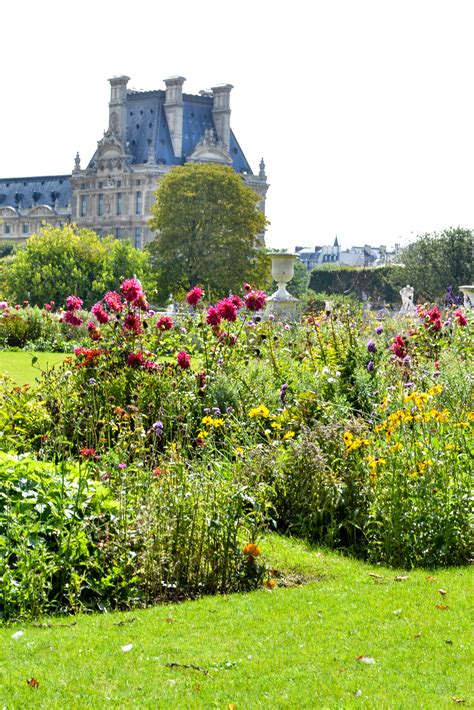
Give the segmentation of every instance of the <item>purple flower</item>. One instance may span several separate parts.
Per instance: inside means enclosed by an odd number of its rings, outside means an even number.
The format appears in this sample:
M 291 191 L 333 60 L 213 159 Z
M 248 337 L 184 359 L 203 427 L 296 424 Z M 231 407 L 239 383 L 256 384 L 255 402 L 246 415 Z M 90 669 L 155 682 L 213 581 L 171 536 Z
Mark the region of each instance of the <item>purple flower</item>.
M 162 421 L 158 420 L 153 424 L 151 428 L 153 432 L 157 438 L 161 438 L 161 437 L 163 433 L 163 425 Z
M 226 409 L 226 413 L 229 414 L 233 411 L 233 407 L 232 406 L 228 406 Z
M 127 465 L 128 464 L 122 463 L 120 463 L 116 466 L 120 469 L 125 469 Z
M 384 329 L 382 325 L 379 325 L 376 329 L 376 334 L 379 335 L 383 332 Z
M 375 365 L 373 361 L 371 359 L 367 365 L 367 371 L 369 372 L 373 372 L 375 368 Z
M 288 388 L 288 384 L 287 385 L 286 383 L 281 386 L 279 397 L 282 405 L 283 407 L 285 405 L 286 391 Z
M 411 388 L 415 387 L 415 383 L 413 382 L 408 382 L 404 384 L 404 387 L 407 388 Z
M 375 342 L 373 340 L 369 340 L 367 344 L 367 351 L 370 353 L 375 353 L 377 350 Z
M 411 361 L 411 357 L 410 355 L 406 355 L 402 360 L 403 364 L 409 364 Z
M 213 407 L 211 410 L 212 414 L 216 415 L 220 415 L 221 413 L 221 411 L 219 407 Z

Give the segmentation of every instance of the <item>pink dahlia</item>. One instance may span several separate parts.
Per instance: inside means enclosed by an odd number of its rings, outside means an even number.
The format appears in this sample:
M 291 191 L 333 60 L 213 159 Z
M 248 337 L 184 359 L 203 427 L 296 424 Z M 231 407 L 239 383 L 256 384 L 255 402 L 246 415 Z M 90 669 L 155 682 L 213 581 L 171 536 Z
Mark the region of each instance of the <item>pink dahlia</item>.
M 120 295 L 114 291 L 109 291 L 104 295 L 104 300 L 109 309 L 119 313 L 123 310 L 123 306 Z
M 464 313 L 459 309 L 456 309 L 453 314 L 456 319 L 458 325 L 461 326 L 466 326 L 468 322 L 466 317 Z
M 262 310 L 266 304 L 266 296 L 264 292 L 256 290 L 248 292 L 245 298 L 245 304 L 247 309 L 254 312 Z
M 69 310 L 65 312 L 62 320 L 70 325 L 74 327 L 78 327 L 83 324 L 83 320 L 75 315 L 74 311 L 70 310 Z
M 123 327 L 126 332 L 132 332 L 138 335 L 142 333 L 141 321 L 139 315 L 135 313 L 130 313 L 126 315 L 123 323 Z
M 407 354 L 406 343 L 401 335 L 396 335 L 389 349 L 398 358 L 403 359 Z
M 218 313 L 221 318 L 230 322 L 235 322 L 237 315 L 237 308 L 233 301 L 229 297 L 222 300 L 216 305 L 216 309 Z
M 67 311 L 72 312 L 78 310 L 82 307 L 83 303 L 82 299 L 76 296 L 72 295 L 66 298 L 66 307 Z
M 92 314 L 94 315 L 99 323 L 104 324 L 108 322 L 109 316 L 105 310 L 102 304 L 100 302 L 93 305 L 91 309 Z
M 127 358 L 127 364 L 131 367 L 137 368 L 145 365 L 145 358 L 142 352 L 139 351 L 134 353 L 130 353 Z
M 204 294 L 204 290 L 200 287 L 196 286 L 189 291 L 186 296 L 186 302 L 190 305 L 195 306 L 203 298 Z
M 177 362 L 179 366 L 183 369 L 188 369 L 190 368 L 191 360 L 190 356 L 187 352 L 183 351 L 180 351 L 177 355 Z
M 206 321 L 209 325 L 214 326 L 218 326 L 221 321 L 221 316 L 216 306 L 210 306 L 207 311 Z
M 173 327 L 174 323 L 171 317 L 169 316 L 161 316 L 157 322 L 155 327 L 159 330 L 164 331 L 170 330 Z
M 120 287 L 120 290 L 123 296 L 128 302 L 132 303 L 136 303 L 143 294 L 141 284 L 139 280 L 135 278 L 131 278 L 123 281 Z

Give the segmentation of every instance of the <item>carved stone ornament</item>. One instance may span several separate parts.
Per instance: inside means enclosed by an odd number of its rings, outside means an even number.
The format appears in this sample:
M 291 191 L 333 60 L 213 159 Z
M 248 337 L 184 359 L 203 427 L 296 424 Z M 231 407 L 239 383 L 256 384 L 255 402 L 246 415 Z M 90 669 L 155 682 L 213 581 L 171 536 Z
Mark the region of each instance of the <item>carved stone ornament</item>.
M 45 205 L 39 205 L 31 209 L 30 213 L 28 214 L 32 215 L 41 216 L 43 215 L 46 216 L 50 216 L 51 214 L 55 214 L 55 210 L 51 207 L 49 205 L 43 204 Z
M 11 216 L 19 214 L 17 210 L 12 207 L 6 206 L 0 210 L 0 214 L 5 217 L 11 217 Z
M 226 148 L 225 144 L 217 138 L 215 131 L 211 128 L 205 130 L 203 135 L 196 145 L 194 150 L 187 160 L 190 162 L 218 162 L 230 164 L 232 163 L 232 159 Z

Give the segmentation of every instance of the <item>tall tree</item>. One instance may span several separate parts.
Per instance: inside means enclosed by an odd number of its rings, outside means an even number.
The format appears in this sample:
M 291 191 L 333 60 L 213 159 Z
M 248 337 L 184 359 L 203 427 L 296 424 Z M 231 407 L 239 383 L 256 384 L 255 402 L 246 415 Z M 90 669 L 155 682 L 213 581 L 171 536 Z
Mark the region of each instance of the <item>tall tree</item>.
M 152 209 L 151 228 L 157 231 L 157 236 L 148 247 L 158 282 L 158 294 L 163 300 L 169 294 L 200 284 L 214 296 L 226 295 L 231 290 L 239 290 L 244 280 L 252 282 L 256 287 L 268 284 L 269 260 L 259 243 L 259 234 L 265 229 L 266 219 L 257 208 L 259 196 L 245 184 L 242 178 L 230 167 L 213 164 L 190 164 L 175 168 L 163 178 L 156 193 L 156 199 Z
M 416 300 L 426 300 L 433 301 L 442 297 L 450 285 L 456 290 L 460 285 L 472 283 L 473 247 L 473 231 L 459 227 L 445 230 L 439 233 L 424 234 L 406 248 L 401 255 L 401 261 L 405 267 L 401 275 L 404 283 L 408 283 L 414 287 Z

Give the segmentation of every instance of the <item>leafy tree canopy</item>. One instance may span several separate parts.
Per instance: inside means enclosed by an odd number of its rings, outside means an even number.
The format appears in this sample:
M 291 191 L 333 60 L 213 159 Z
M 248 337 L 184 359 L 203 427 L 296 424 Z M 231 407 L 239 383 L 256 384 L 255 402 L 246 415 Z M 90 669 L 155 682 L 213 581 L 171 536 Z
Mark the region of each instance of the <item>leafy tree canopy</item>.
M 416 301 L 426 300 L 431 301 L 442 298 L 450 285 L 455 289 L 464 284 L 470 284 L 472 280 L 473 242 L 473 231 L 459 227 L 445 230 L 440 233 L 425 234 L 419 237 L 403 251 L 400 261 L 405 265 L 402 275 L 402 279 L 414 287 Z
M 152 208 L 151 228 L 159 233 L 148 247 L 158 282 L 158 295 L 163 299 L 181 289 L 187 290 L 200 283 L 213 297 L 226 295 L 230 290 L 239 291 L 244 280 L 261 287 L 268 283 L 270 261 L 259 244 L 258 235 L 265 229 L 266 217 L 257 209 L 258 195 L 244 183 L 243 179 L 230 167 L 212 164 L 191 164 L 175 168 L 163 178 L 156 193 L 156 200 Z
M 44 225 L 39 232 L 28 239 L 25 247 L 18 250 L 9 268 L 7 280 L 7 289 L 9 296 L 19 302 L 27 300 L 33 305 L 42 305 L 52 299 L 58 304 L 62 304 L 68 295 L 74 294 L 83 299 L 85 306 L 90 306 L 103 296 L 104 291 L 116 288 L 121 279 L 135 275 L 139 278 L 146 278 L 148 258 L 146 254 L 132 247 L 130 243 L 117 241 L 111 236 L 102 239 L 95 232 L 70 225 L 60 228 Z

